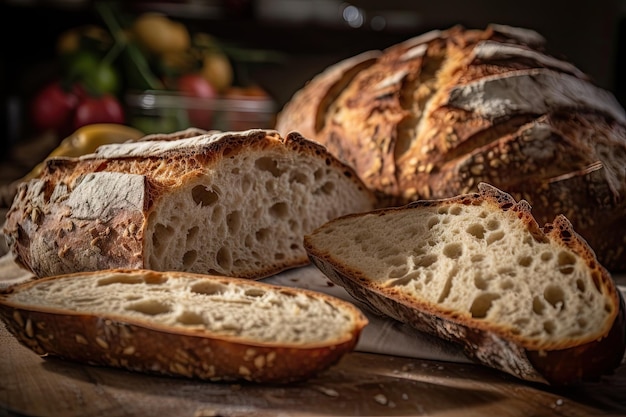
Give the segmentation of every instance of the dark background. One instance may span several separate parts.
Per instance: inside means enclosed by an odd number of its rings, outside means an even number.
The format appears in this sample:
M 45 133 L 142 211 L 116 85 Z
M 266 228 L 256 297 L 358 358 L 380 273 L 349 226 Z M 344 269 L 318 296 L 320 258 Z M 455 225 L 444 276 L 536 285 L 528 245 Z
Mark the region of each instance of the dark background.
M 196 0 L 192 1 L 129 1 L 121 2 L 126 11 L 137 13 L 150 10 L 162 11 L 187 24 L 190 30 L 201 30 L 224 40 L 250 48 L 259 48 L 280 51 L 285 58 L 282 62 L 257 67 L 251 76 L 270 93 L 279 108 L 310 78 L 334 62 L 369 49 L 380 49 L 433 29 L 445 29 L 457 23 L 472 28 L 483 28 L 492 23 L 526 27 L 538 31 L 547 39 L 549 51 L 569 60 L 591 76 L 596 84 L 613 92 L 622 104 L 626 104 L 626 81 L 622 75 L 626 73 L 626 0 L 571 1 L 559 0 L 527 0 L 523 2 L 497 0 L 471 1 L 351 0 L 349 4 L 360 8 L 366 18 L 360 27 L 351 27 L 342 17 L 342 12 L 349 3 L 339 0 Z M 2 60 L 0 64 L 0 96 L 2 100 L 1 140 L 3 160 L 11 146 L 27 139 L 28 129 L 23 126 L 24 107 L 29 97 L 54 70 L 55 42 L 61 31 L 87 23 L 101 23 L 91 1 L 70 0 L 62 1 L 12 0 L 3 2 L 0 11 L 0 24 L 2 28 Z M 382 17 L 387 23 L 383 29 L 375 26 Z

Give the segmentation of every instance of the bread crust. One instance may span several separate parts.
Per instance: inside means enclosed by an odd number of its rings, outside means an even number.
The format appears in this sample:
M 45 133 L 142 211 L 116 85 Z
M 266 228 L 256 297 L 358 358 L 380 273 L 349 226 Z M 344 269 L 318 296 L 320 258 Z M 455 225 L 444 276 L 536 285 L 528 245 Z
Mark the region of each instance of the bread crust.
M 382 206 L 402 205 L 414 200 L 443 198 L 474 192 L 478 183 L 488 182 L 531 204 L 539 224 L 549 223 L 557 214 L 565 214 L 577 230 L 593 247 L 604 266 L 613 271 L 626 270 L 626 173 L 623 168 L 626 162 L 626 113 L 611 93 L 595 86 L 590 78 L 571 63 L 547 53 L 544 39 L 535 31 L 490 24 L 484 31 L 456 26 L 444 31 L 435 31 L 390 47 L 364 68 L 351 74 L 349 82 L 335 82 L 343 88 L 330 90 L 329 73 L 341 80 L 341 72 L 330 67 L 318 78 L 313 78 L 295 94 L 278 115 L 276 127 L 281 133 L 296 129 L 301 120 L 317 120 L 315 127 L 307 125 L 306 135 L 328 147 L 331 152 L 352 166 L 368 186 L 377 193 Z M 307 107 L 304 102 L 327 102 L 323 107 Z
M 278 291 L 302 294 L 323 300 L 353 318 L 354 324 L 349 333 L 337 335 L 336 339 L 304 344 L 262 341 L 233 336 L 226 336 L 198 329 L 177 329 L 146 320 L 115 314 L 90 314 L 13 302 L 8 297 L 12 293 L 31 286 L 44 284 L 60 277 L 49 277 L 14 286 L 0 294 L 0 315 L 10 332 L 25 346 L 41 356 L 48 355 L 92 365 L 121 368 L 136 372 L 200 379 L 219 382 L 247 381 L 259 383 L 287 383 L 305 380 L 332 366 L 355 347 L 362 330 L 367 324 L 367 318 L 350 303 L 316 292 L 293 288 L 285 288 L 270 284 L 226 277 L 200 276 L 195 274 L 168 272 L 168 279 L 198 278 L 212 282 L 244 283 L 264 291 Z M 125 273 L 128 277 L 149 275 L 154 280 L 162 279 L 163 273 L 152 271 L 119 269 L 84 273 L 69 274 L 71 278 L 79 280 L 89 275 L 107 276 Z
M 582 237 L 576 233 L 568 219 L 561 215 L 556 217 L 553 222 L 540 228 L 531 214 L 529 204 L 525 201 L 516 202 L 510 195 L 484 183 L 479 186 L 479 192 L 435 200 L 419 200 L 404 206 L 374 210 L 373 214 L 380 216 L 399 210 L 418 210 L 422 207 L 443 207 L 461 204 L 469 205 L 487 201 L 496 206 L 498 210 L 510 211 L 520 218 L 537 241 L 549 240 L 570 249 L 586 264 L 595 286 L 599 288 L 612 312 L 604 327 L 595 329 L 583 338 L 564 340 L 557 344 L 542 345 L 514 333 L 509 328 L 485 321 L 473 319 L 406 295 L 399 289 L 378 284 L 341 263 L 327 248 L 317 247 L 310 235 L 305 236 L 305 247 L 312 262 L 332 281 L 346 289 L 354 298 L 363 302 L 375 312 L 408 324 L 417 329 L 461 345 L 467 356 L 477 362 L 511 374 L 524 380 L 555 385 L 568 385 L 593 380 L 613 371 L 623 360 L 626 347 L 626 329 L 624 300 L 615 286 L 609 273 L 597 260 L 593 251 Z M 324 225 L 313 233 L 323 233 Z M 361 216 L 361 213 L 343 217 Z M 340 218 L 330 222 L 342 222 Z
M 296 158 L 315 163 L 337 176 L 337 190 L 350 191 L 335 199 L 311 219 L 297 219 L 307 228 L 311 228 L 335 215 L 373 208 L 375 204 L 374 197 L 353 170 L 328 153 L 325 148 L 295 132 L 283 137 L 274 131 L 260 129 L 241 132 L 205 132 L 189 129 L 168 135 L 150 135 L 139 141 L 100 147 L 95 153 L 77 158 L 57 158 L 48 160 L 40 177 L 22 184 L 8 213 L 4 231 L 17 262 L 40 277 L 92 270 L 120 268 L 153 268 L 149 262 L 154 225 L 153 216 L 163 202 L 178 191 L 198 185 L 199 190 L 218 174 L 231 179 L 233 188 L 246 172 L 216 172 L 220 162 L 235 158 L 262 158 L 267 152 L 293 165 Z M 309 259 L 301 245 L 301 237 L 293 235 L 292 239 L 299 250 L 261 266 L 232 270 L 225 267 L 222 273 L 217 270 L 193 270 L 199 272 L 258 279 L 291 268 L 307 264 Z M 303 210 L 314 203 L 313 193 L 318 192 L 323 199 L 323 192 L 313 188 L 314 184 L 299 191 L 304 194 L 299 203 L 291 202 L 287 191 L 275 191 L 292 204 L 300 204 Z M 261 199 L 263 195 L 242 195 L 239 204 L 248 200 Z M 184 212 L 174 212 L 173 216 L 185 216 Z M 194 246 L 189 249 L 197 254 L 200 249 Z M 252 173 L 251 181 L 256 181 L 256 173 Z M 201 251 L 199 256 L 210 256 Z M 240 207 L 227 207 L 235 211 Z

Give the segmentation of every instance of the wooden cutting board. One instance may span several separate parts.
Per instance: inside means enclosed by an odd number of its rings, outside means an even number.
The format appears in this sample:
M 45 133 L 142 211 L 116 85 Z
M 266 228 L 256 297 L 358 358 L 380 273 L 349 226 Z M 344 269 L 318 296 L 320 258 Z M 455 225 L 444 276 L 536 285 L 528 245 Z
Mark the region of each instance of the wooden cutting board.
M 0 416 L 108 417 L 181 416 L 197 417 L 350 415 L 369 416 L 496 416 L 500 417 L 553 416 L 607 416 L 626 415 L 626 366 L 619 367 L 616 374 L 595 383 L 569 389 L 558 389 L 523 382 L 506 375 L 481 366 L 359 352 L 348 354 L 335 366 L 307 382 L 288 386 L 214 383 L 169 377 L 145 375 L 122 370 L 84 365 L 51 358 L 41 358 L 17 342 L 1 324 L 0 332 Z

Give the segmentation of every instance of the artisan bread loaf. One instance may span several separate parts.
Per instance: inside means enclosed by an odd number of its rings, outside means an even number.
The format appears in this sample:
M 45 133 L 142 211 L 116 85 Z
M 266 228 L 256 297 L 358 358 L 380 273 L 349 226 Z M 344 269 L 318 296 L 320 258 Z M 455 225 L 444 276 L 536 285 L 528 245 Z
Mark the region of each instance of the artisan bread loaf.
M 291 382 L 306 379 L 328 368 L 354 348 L 368 319 L 351 303 L 318 292 L 277 286 L 250 280 L 176 272 L 136 270 L 107 270 L 44 278 L 15 286 L 0 296 L 0 315 L 10 331 L 21 343 L 40 355 L 49 355 L 90 364 L 123 368 L 134 371 L 204 379 L 215 381 Z
M 240 132 L 204 132 L 191 129 L 169 135 L 152 135 L 138 141 L 101 146 L 94 153 L 76 158 L 49 159 L 40 177 L 22 184 L 8 213 L 4 231 L 17 261 L 39 277 L 94 270 L 118 268 L 142 268 L 156 270 L 176 270 L 256 279 L 309 263 L 302 245 L 303 234 L 341 214 L 372 209 L 374 197 L 351 169 L 326 152 L 325 148 L 294 133 L 284 138 L 273 131 L 255 130 Z
M 476 361 L 526 380 L 554 384 L 571 384 L 595 378 L 616 368 L 623 358 L 625 345 L 624 303 L 608 272 L 597 260 L 588 244 L 578 235 L 564 216 L 557 216 L 552 223 L 539 228 L 526 201 L 517 202 L 508 194 L 483 182 L 476 193 L 438 200 L 419 200 L 404 206 L 344 216 L 329 222 L 305 237 L 305 247 L 314 264 L 332 280 L 377 312 L 409 324 L 416 328 L 463 345 L 468 356 Z
M 277 116 L 276 129 L 284 134 L 294 130 L 327 146 L 329 151 L 353 167 L 368 186 L 379 194 L 383 205 L 401 205 L 417 199 L 445 198 L 476 191 L 478 182 L 487 182 L 532 205 L 534 215 L 540 224 L 550 222 L 557 214 L 564 214 L 594 249 L 601 262 L 610 270 L 626 270 L 626 113 L 611 93 L 595 85 L 592 80 L 574 65 L 547 52 L 547 44 L 541 35 L 531 30 L 490 24 L 485 30 L 467 29 L 461 26 L 433 31 L 380 51 L 365 52 L 329 67 L 297 91 Z

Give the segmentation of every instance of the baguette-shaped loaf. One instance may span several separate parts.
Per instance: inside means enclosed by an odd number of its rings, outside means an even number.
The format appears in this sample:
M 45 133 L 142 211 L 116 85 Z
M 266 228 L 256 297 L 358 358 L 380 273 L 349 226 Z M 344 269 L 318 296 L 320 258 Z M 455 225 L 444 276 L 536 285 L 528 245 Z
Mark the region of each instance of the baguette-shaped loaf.
M 479 182 L 486 182 L 508 192 L 516 199 L 528 201 L 539 224 L 551 222 L 557 214 L 564 214 L 589 243 L 604 266 L 611 271 L 626 270 L 626 142 L 626 112 L 610 92 L 599 87 L 572 63 L 547 53 L 545 39 L 533 30 L 491 24 L 484 31 L 457 26 L 444 30 L 435 30 L 380 51 L 366 52 L 331 66 L 311 80 L 296 92 L 277 117 L 276 129 L 283 134 L 296 129 L 304 136 L 326 145 L 332 153 L 353 166 L 364 182 L 379 193 L 382 203 L 399 206 L 418 199 L 444 198 L 474 192 Z
M 243 381 L 283 383 L 307 379 L 335 364 L 344 354 L 353 350 L 367 321 L 364 315 L 351 303 L 318 292 L 277 286 L 252 280 L 177 272 L 160 272 L 134 269 L 98 271 L 43 278 L 14 286 L 0 296 L 0 315 L 10 331 L 21 343 L 40 355 L 51 355 L 88 364 L 116 367 L 134 371 L 219 381 Z
M 102 146 L 95 153 L 76 158 L 60 158 L 48 160 L 42 175 L 22 185 L 6 217 L 5 232 L 17 261 L 39 277 L 114 268 L 140 268 L 164 271 L 173 270 L 256 279 L 309 263 L 302 245 L 303 235 L 325 222 L 340 215 L 374 208 L 374 198 L 352 170 L 328 153 L 325 148 L 294 133 L 284 138 L 269 130 L 253 130 L 241 132 L 206 132 L 190 129 L 168 135 L 150 135 L 138 141 Z
M 406 206 L 344 216 L 327 223 L 305 237 L 305 247 L 314 264 L 333 281 L 378 312 L 464 346 L 467 355 L 478 362 L 527 380 L 558 385 L 575 383 L 596 378 L 615 369 L 622 361 L 626 342 L 623 300 L 607 270 L 597 261 L 593 252 L 564 216 L 559 216 L 551 223 L 539 228 L 526 201 L 516 202 L 509 194 L 482 182 L 479 192 L 440 200 L 419 200 Z

